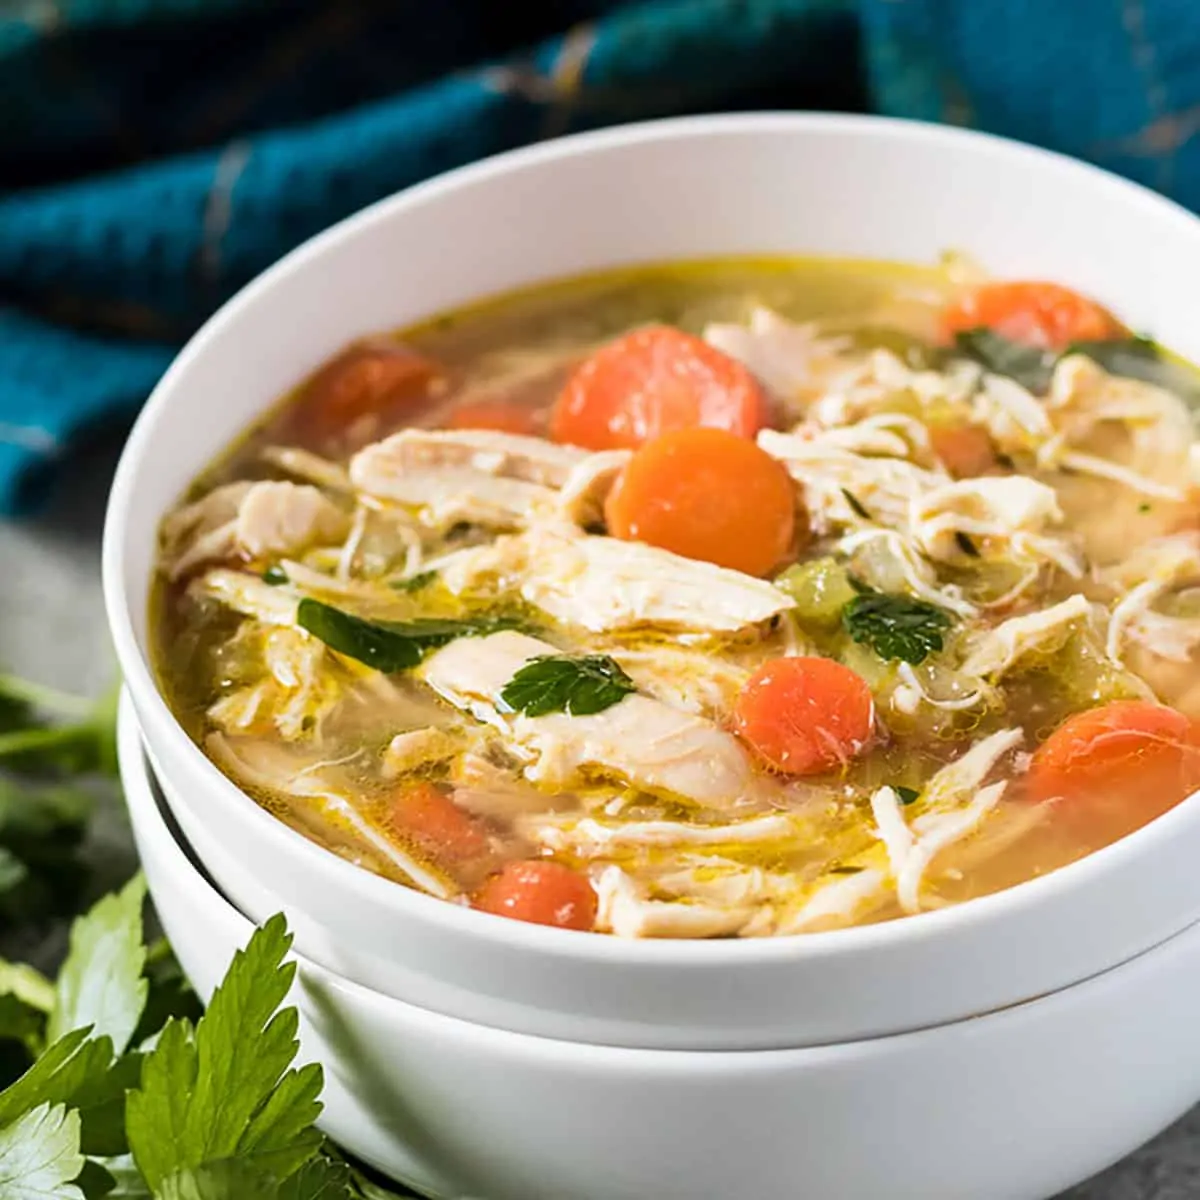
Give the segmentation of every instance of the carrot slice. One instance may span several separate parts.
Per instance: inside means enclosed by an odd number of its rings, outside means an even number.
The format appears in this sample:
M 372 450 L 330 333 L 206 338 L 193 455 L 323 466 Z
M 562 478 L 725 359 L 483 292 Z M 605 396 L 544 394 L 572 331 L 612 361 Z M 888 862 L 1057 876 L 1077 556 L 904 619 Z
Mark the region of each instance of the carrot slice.
M 598 906 L 596 893 L 586 878 L 561 864 L 546 860 L 512 861 L 484 882 L 474 898 L 474 906 L 483 911 L 523 921 L 574 930 L 590 930 L 594 924 Z
M 793 547 L 796 529 L 797 492 L 784 466 L 752 442 L 721 430 L 696 427 L 663 434 L 634 452 L 605 501 L 605 516 L 609 534 L 622 539 L 642 541 L 683 555 L 755 575 L 763 575 L 779 564 Z
M 767 764 L 787 774 L 800 776 L 818 773 L 844 764 L 864 750 L 871 741 L 874 724 L 874 705 L 869 687 L 859 675 L 836 661 L 817 657 L 786 657 L 767 662 L 756 671 L 737 698 L 734 715 L 735 730 Z
M 1167 706 L 1135 700 L 1121 700 L 1077 713 L 1060 725 L 1035 752 L 1030 767 L 1027 790 L 1033 799 L 1059 798 L 1071 801 L 1110 797 L 1131 805 L 1147 819 L 1172 807 L 1200 785 L 1200 744 L 1195 723 L 1184 714 Z
M 1009 281 L 984 284 L 967 292 L 949 304 L 942 314 L 942 327 L 947 339 L 952 340 L 955 333 L 984 326 L 1011 340 L 1053 350 L 1064 350 L 1071 342 L 1105 340 L 1124 336 L 1126 331 L 1108 311 L 1093 301 L 1061 285 L 1044 282 Z
M 478 822 L 455 804 L 452 798 L 430 783 L 421 783 L 406 790 L 393 801 L 391 812 L 393 822 L 400 835 L 409 839 L 437 861 L 458 865 L 488 852 L 488 840 Z
M 467 430 L 484 430 L 534 436 L 540 433 L 540 424 L 536 413 L 526 406 L 500 400 L 482 400 L 457 406 L 449 415 L 445 423 L 447 428 Z
M 957 479 L 974 478 L 991 471 L 997 464 L 995 449 L 988 431 L 978 425 L 935 425 L 928 428 L 933 451 L 949 472 Z
M 715 428 L 749 439 L 767 422 L 767 402 L 760 385 L 744 366 L 702 340 L 669 326 L 657 325 L 636 329 L 594 352 L 570 376 L 558 398 L 550 421 L 553 439 L 596 450 L 636 447 L 664 432 L 696 426 Z
M 431 384 L 441 373 L 437 363 L 394 342 L 378 340 L 351 347 L 318 371 L 302 389 L 295 411 L 300 427 L 308 437 L 326 440 L 354 432 L 354 427 L 366 418 L 377 418 L 369 434 L 377 433 L 385 424 L 413 411 L 429 396 Z

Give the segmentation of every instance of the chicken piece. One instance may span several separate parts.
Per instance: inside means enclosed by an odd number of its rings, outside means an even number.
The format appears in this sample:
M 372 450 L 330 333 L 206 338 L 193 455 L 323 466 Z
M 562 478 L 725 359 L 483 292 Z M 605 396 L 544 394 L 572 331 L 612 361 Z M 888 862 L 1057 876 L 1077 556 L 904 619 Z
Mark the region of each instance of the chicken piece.
M 602 822 L 592 817 L 559 817 L 538 815 L 525 822 L 524 828 L 529 837 L 554 852 L 566 852 L 585 858 L 601 857 L 625 851 L 664 848 L 758 844 L 793 841 L 799 836 L 802 827 L 782 812 L 720 824 L 696 824 L 666 820 Z
M 855 361 L 827 382 L 823 395 L 810 404 L 806 416 L 826 428 L 851 425 L 870 414 L 896 407 L 913 405 L 920 411 L 935 411 L 941 416 L 960 416 L 963 421 L 969 421 L 981 374 L 978 365 L 962 361 L 952 363 L 945 371 L 913 370 L 891 351 L 876 349 Z
M 878 457 L 852 452 L 838 444 L 839 431 L 821 434 L 805 428 L 801 434 L 785 434 L 769 429 L 759 432 L 758 446 L 780 461 L 801 486 L 813 529 L 821 536 L 870 522 L 898 529 L 905 528 L 911 504 L 925 493 L 951 481 L 943 470 L 930 470 L 898 457 Z
M 527 522 L 538 512 L 549 510 L 574 467 L 587 457 L 586 451 L 556 444 L 543 439 L 489 431 L 406 429 L 361 450 L 350 462 L 349 473 L 353 485 L 375 499 L 422 507 L 433 524 L 443 525 L 462 520 L 508 529 Z
M 1200 532 L 1190 530 L 1157 538 L 1134 545 L 1120 561 L 1098 572 L 1098 579 L 1118 594 L 1146 582 L 1153 582 L 1168 588 L 1200 581 Z
M 1062 648 L 1073 633 L 1091 620 L 1092 608 L 1084 596 L 1077 594 L 1049 608 L 1014 617 L 975 637 L 963 666 L 964 673 L 995 681 L 1032 655 L 1049 655 Z
M 814 438 L 822 446 L 840 449 L 856 455 L 903 459 L 911 456 L 914 449 L 926 452 L 932 451 L 927 427 L 915 418 L 899 413 L 882 413 L 865 417 L 851 425 L 823 429 L 814 423 L 802 423 L 789 431 L 792 436 Z
M 950 812 L 928 813 L 915 822 L 920 831 L 897 869 L 895 865 L 897 899 L 905 913 L 913 914 L 922 910 L 920 891 L 929 868 L 937 855 L 976 832 L 998 803 L 1007 787 L 1007 782 L 1001 781 L 979 789 L 964 807 Z
M 270 585 L 256 575 L 224 568 L 215 568 L 196 578 L 189 586 L 189 595 L 214 600 L 244 615 L 256 618 L 269 625 L 295 626 L 298 600 L 288 589 Z
M 598 898 L 596 928 L 626 938 L 701 938 L 734 935 L 756 911 L 750 906 L 727 907 L 692 901 L 667 901 L 647 899 L 632 879 L 618 866 L 607 866 L 593 880 Z
M 200 499 L 170 513 L 162 523 L 160 531 L 160 560 L 168 578 L 178 579 L 200 564 L 229 557 L 234 553 L 235 524 L 239 506 L 253 485 L 248 482 L 237 482 L 215 488 Z
M 920 892 L 927 873 L 936 856 L 974 833 L 995 807 L 1006 788 L 1006 781 L 980 786 L 999 760 L 1019 746 L 1024 736 L 1019 728 L 995 733 L 976 744 L 967 753 L 938 771 L 927 785 L 919 802 L 920 813 L 910 825 L 893 788 L 886 786 L 877 790 L 870 799 L 878 835 L 886 850 L 891 875 L 896 880 L 896 892 L 901 908 L 910 914 L 922 911 Z
M 236 520 L 235 539 L 237 546 L 255 558 L 292 553 L 309 545 L 323 543 L 335 543 L 345 536 L 350 524 L 348 515 L 315 487 L 280 481 L 266 481 L 253 484 L 239 506 Z
M 319 734 L 324 723 L 342 698 L 348 680 L 343 671 L 331 662 L 323 644 L 298 629 L 275 625 L 262 630 L 262 657 L 268 673 L 266 678 L 253 685 L 221 696 L 208 710 L 210 721 L 228 733 L 274 732 L 287 741 L 297 741 Z
M 517 589 L 529 604 L 568 624 L 577 625 L 595 633 L 649 626 L 672 630 L 732 633 L 749 629 L 795 607 L 795 601 L 763 580 L 643 544 L 596 536 L 567 537 L 555 531 L 542 529 L 495 542 L 443 566 L 442 579 L 453 592 L 473 589 L 489 578 Z
M 908 518 L 918 546 L 928 557 L 945 562 L 962 561 L 966 556 L 958 535 L 987 539 L 987 555 L 1020 559 L 1050 560 L 1076 579 L 1083 573 L 1079 553 L 1063 539 L 1044 535 L 1047 526 L 1061 522 L 1063 517 L 1054 489 L 1027 477 L 1015 475 L 966 479 L 936 487 L 912 499 Z
M 974 422 L 986 429 L 997 449 L 1007 453 L 1035 451 L 1053 436 L 1053 428 L 1043 405 L 1034 395 L 1016 381 L 1004 376 L 988 374 L 983 377 L 980 388 L 972 403 Z
M 617 478 L 633 453 L 627 449 L 617 449 L 598 452 L 587 456 L 573 468 L 560 490 L 558 501 L 559 511 L 568 521 L 582 528 L 604 525 L 604 503 Z
M 279 794 L 311 804 L 326 822 L 354 836 L 413 885 L 439 898 L 449 899 L 457 893 L 457 887 L 449 877 L 427 866 L 379 830 L 360 813 L 351 795 L 336 777 L 334 764 L 303 757 L 269 741 L 256 739 L 232 739 L 215 732 L 205 740 L 205 749 L 210 758 L 237 783 L 254 791 Z
M 701 334 L 706 342 L 743 364 L 772 392 L 785 401 L 798 401 L 823 385 L 837 369 L 844 367 L 846 354 L 853 347 L 848 337 L 822 335 L 814 323 L 799 324 L 788 320 L 766 307 L 756 306 L 750 314 L 748 324 L 709 323 Z
M 382 775 L 386 779 L 393 780 L 403 774 L 445 762 L 455 756 L 461 750 L 461 740 L 446 730 L 432 726 L 396 734 L 385 749 L 383 755 Z
M 655 876 L 653 885 L 656 892 L 728 908 L 756 908 L 791 896 L 797 889 L 796 877 L 789 873 L 773 872 L 716 855 L 688 855 L 680 868 Z
M 720 721 L 728 715 L 736 698 L 752 674 L 751 669 L 718 657 L 706 651 L 670 644 L 652 644 L 633 649 L 613 648 L 611 655 L 633 680 L 641 691 L 675 708 Z M 805 652 L 801 646 L 796 653 Z
M 237 557 L 257 558 L 294 552 L 314 543 L 340 542 L 349 527 L 350 517 L 319 490 L 311 486 L 275 481 L 263 481 L 250 484 L 232 484 L 218 489 L 164 522 L 164 560 L 169 577 L 176 580 L 202 563 Z
M 878 908 L 888 899 L 887 878 L 884 871 L 868 868 L 821 884 L 795 911 L 779 917 L 772 931 L 777 934 L 793 934 L 842 927 Z
M 1016 749 L 1023 741 L 1024 733 L 1015 728 L 996 732 L 978 742 L 957 759 L 941 768 L 926 785 L 921 798 L 921 813 L 925 814 L 958 808 L 977 793 L 984 780 L 1002 758 Z
M 1045 404 L 1057 434 L 1039 453 L 1039 466 L 1059 466 L 1118 482 L 1139 493 L 1168 500 L 1183 500 L 1192 481 L 1191 450 L 1196 432 L 1186 404 L 1172 393 L 1140 380 L 1109 375 L 1085 355 L 1069 355 L 1056 365 Z
M 325 489 L 348 494 L 353 491 L 348 475 L 342 466 L 299 447 L 281 446 L 267 446 L 261 454 L 265 462 L 300 479 Z
M 839 540 L 838 547 L 843 553 L 855 556 L 854 569 L 877 590 L 906 592 L 957 615 L 968 618 L 977 615 L 977 608 L 963 597 L 961 589 L 955 584 L 940 583 L 930 563 L 919 554 L 908 538 L 893 529 L 867 528 L 848 534 Z
M 731 810 L 759 791 L 750 758 L 737 740 L 716 725 L 645 696 L 630 694 L 602 712 L 582 717 L 558 713 L 535 717 L 505 712 L 499 694 L 515 673 L 532 658 L 557 653 L 552 645 L 513 631 L 503 631 L 486 637 L 457 640 L 427 658 L 420 669 L 421 676 L 444 700 L 501 730 L 526 763 L 523 774 L 533 782 L 556 788 L 567 787 L 587 774 L 602 773 L 649 792 L 661 793 L 718 810 Z

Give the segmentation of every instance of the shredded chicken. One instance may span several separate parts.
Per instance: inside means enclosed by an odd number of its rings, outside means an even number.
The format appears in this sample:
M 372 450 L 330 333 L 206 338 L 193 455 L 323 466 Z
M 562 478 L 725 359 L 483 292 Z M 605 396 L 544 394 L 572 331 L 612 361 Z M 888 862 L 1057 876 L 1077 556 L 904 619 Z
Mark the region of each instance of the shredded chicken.
M 259 739 L 231 739 L 214 732 L 206 739 L 205 750 L 219 767 L 238 782 L 255 790 L 303 799 L 319 804 L 326 818 L 360 840 L 419 888 L 443 899 L 452 897 L 458 890 L 449 877 L 433 870 L 389 838 L 362 816 L 347 788 L 330 777 L 331 764 L 301 760 L 287 749 Z
M 595 536 L 567 537 L 547 529 L 503 539 L 461 556 L 442 567 L 442 580 L 455 592 L 477 589 L 489 580 L 512 583 L 527 602 L 555 618 L 594 632 L 608 632 L 645 626 L 681 631 L 736 632 L 757 626 L 794 607 L 794 600 L 762 580 L 640 543 Z
M 586 717 L 555 713 L 537 717 L 507 713 L 499 695 L 515 673 L 531 659 L 556 652 L 551 644 L 506 630 L 486 637 L 457 640 L 429 657 L 421 667 L 421 676 L 443 699 L 507 734 L 513 747 L 526 758 L 525 777 L 551 787 L 569 787 L 587 772 L 602 772 L 647 791 L 676 797 L 722 810 L 736 807 L 759 791 L 753 766 L 738 740 L 714 724 L 639 694 L 631 694 L 601 712 Z
M 263 481 L 247 485 L 231 484 L 212 492 L 202 500 L 177 514 L 163 531 L 167 544 L 164 556 L 170 578 L 179 578 L 202 564 L 240 556 L 252 558 L 288 554 L 318 542 L 337 542 L 345 535 L 350 523 L 348 515 L 315 487 L 277 481 Z
M 1004 675 L 1033 654 L 1048 655 L 1061 648 L 1074 631 L 1092 618 L 1091 604 L 1081 595 L 1075 595 L 1051 607 L 1012 618 L 985 632 L 977 638 L 964 664 L 964 673 L 994 680 Z

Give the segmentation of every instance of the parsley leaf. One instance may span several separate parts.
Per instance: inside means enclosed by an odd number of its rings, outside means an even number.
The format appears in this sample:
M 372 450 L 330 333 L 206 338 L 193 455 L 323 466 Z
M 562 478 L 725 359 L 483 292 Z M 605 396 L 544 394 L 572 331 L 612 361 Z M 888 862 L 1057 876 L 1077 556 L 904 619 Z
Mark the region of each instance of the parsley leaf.
M 272 564 L 263 571 L 261 577 L 264 582 L 271 586 L 280 586 L 289 583 L 289 578 L 285 570 L 279 564 Z
M 970 536 L 960 530 L 955 532 L 955 540 L 958 547 L 967 557 L 980 558 L 980 551 Z
M 16 725 L 10 724 L 0 735 L 0 760 L 21 770 L 77 774 L 96 771 L 109 776 L 117 775 L 115 725 L 119 688 L 114 688 L 96 701 L 83 700 L 0 675 L 0 697 L 16 697 L 28 705 L 29 715 L 36 709 L 75 719 L 63 724 L 45 725 L 26 720 Z
M 914 665 L 922 662 L 929 654 L 941 651 L 944 645 L 943 633 L 952 624 L 949 614 L 929 603 L 902 595 L 866 592 L 849 601 L 842 611 L 843 627 L 854 642 L 868 645 L 883 659 L 904 661 Z
M 506 617 L 486 617 L 458 620 L 418 620 L 410 622 L 389 622 L 369 621 L 310 598 L 300 601 L 297 612 L 297 623 L 334 650 L 384 673 L 391 673 L 415 667 L 429 650 L 445 645 L 460 637 L 481 635 L 516 626 L 517 622 Z
M 102 898 L 87 914 L 77 919 L 71 929 L 69 953 L 58 976 L 56 1004 L 48 1022 L 47 1038 L 53 1041 L 70 1031 L 87 1025 L 95 1036 L 109 1035 L 118 1053 L 125 1049 L 141 1017 L 149 987 L 142 975 L 145 959 L 142 931 L 142 911 L 146 891 L 144 878 L 139 874 L 120 892 Z
M 955 337 L 956 348 L 965 356 L 972 359 L 994 374 L 1005 376 L 1012 379 L 1034 393 L 1042 393 L 1047 389 L 1056 359 L 1055 355 L 1040 348 L 1013 341 L 985 327 L 958 332 Z
M 0 1197 L 4 1200 L 83 1200 L 83 1193 L 71 1182 L 79 1175 L 85 1161 L 80 1151 L 80 1117 L 61 1104 L 43 1103 L 21 1115 L 15 1122 L 0 1131 Z
M 348 1168 L 321 1156 L 313 1159 L 283 1181 L 268 1171 L 239 1159 L 227 1159 L 175 1174 L 166 1180 L 156 1194 L 156 1200 L 347 1200 L 351 1177 Z
M 978 328 L 956 334 L 956 347 L 960 353 L 978 362 L 987 370 L 1013 379 L 1034 393 L 1044 393 L 1047 389 L 1055 366 L 1060 359 L 1072 354 L 1084 354 L 1111 375 L 1137 379 L 1176 392 L 1185 398 L 1194 399 L 1200 395 L 1200 379 L 1195 370 L 1170 359 L 1154 340 L 1141 336 L 1124 338 L 1073 342 L 1059 353 L 1012 341 L 987 328 Z
M 321 1137 L 312 1125 L 320 1111 L 321 1068 L 315 1064 L 289 1070 L 297 1051 L 298 1015 L 293 1007 L 276 1012 L 290 989 L 296 965 L 283 961 L 292 941 L 282 916 L 276 916 L 255 932 L 246 948 L 238 953 L 195 1029 L 186 1020 L 172 1019 L 144 1061 L 140 1087 L 128 1095 L 127 1127 L 135 1160 L 151 1189 L 156 1191 L 170 1176 L 235 1157 L 282 1181 L 315 1155 Z
M 535 717 L 557 712 L 578 716 L 594 714 L 605 710 L 637 690 L 634 682 L 612 658 L 604 655 L 577 657 L 547 655 L 533 658 L 516 672 L 500 693 L 500 698 L 510 710 Z
M 855 514 L 862 519 L 867 520 L 872 520 L 871 515 L 869 511 L 855 495 L 848 489 L 842 486 L 841 491 L 848 505 Z
M 903 785 L 895 785 L 893 788 L 901 805 L 906 806 L 910 805 L 916 801 L 920 795 L 919 790 Z
M 423 589 L 431 584 L 437 577 L 437 571 L 427 570 L 415 574 L 406 578 L 393 581 L 389 586 L 394 590 L 404 593 L 412 593 Z

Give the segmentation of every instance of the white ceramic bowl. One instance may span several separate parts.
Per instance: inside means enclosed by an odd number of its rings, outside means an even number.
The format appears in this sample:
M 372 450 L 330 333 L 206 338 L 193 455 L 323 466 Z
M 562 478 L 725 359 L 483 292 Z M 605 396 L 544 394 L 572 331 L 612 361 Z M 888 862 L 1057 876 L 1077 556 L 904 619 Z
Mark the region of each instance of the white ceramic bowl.
M 265 407 L 353 336 L 391 327 L 533 280 L 636 261 L 743 252 L 807 252 L 929 262 L 946 246 L 969 250 L 1000 274 L 1046 277 L 1074 284 L 1192 358 L 1200 358 L 1200 221 L 1147 191 L 1056 155 L 961 131 L 868 118 L 802 115 L 736 115 L 630 126 L 537 146 L 454 172 L 375 206 L 299 248 L 223 308 L 188 345 L 159 385 L 135 427 L 116 477 L 105 536 L 103 582 L 119 660 L 170 804 L 196 850 L 227 894 L 256 919 L 282 906 L 296 924 L 304 953 L 343 975 L 438 1011 L 527 1032 L 623 1045 L 746 1048 L 831 1042 L 918 1028 L 1020 1002 L 1098 973 L 1175 934 L 1200 916 L 1200 803 L 1187 802 L 1132 837 L 1054 875 L 968 905 L 888 925 L 776 940 L 632 943 L 506 921 L 421 896 L 359 870 L 279 824 L 219 773 L 184 734 L 159 695 L 147 658 L 147 601 L 158 520 L 194 475 Z
M 1040 1200 L 1101 1169 L 1156 1133 L 1200 1097 L 1200 1045 L 1193 1016 L 1200 996 L 1200 925 L 1129 963 L 1058 994 L 989 1016 L 896 1037 L 807 1049 L 733 1052 L 688 1052 L 601 1047 L 511 1033 L 428 1012 L 353 984 L 300 956 L 291 1002 L 300 1007 L 301 1056 L 324 1064 L 327 1083 L 322 1127 L 344 1147 L 387 1172 L 439 1197 L 488 1200 L 767 1200 L 799 1195 L 831 1200 Z M 126 702 L 121 715 L 120 764 L 135 835 L 157 911 L 189 978 L 206 999 L 253 927 L 197 870 L 166 823 L 151 788 L 132 707 Z

